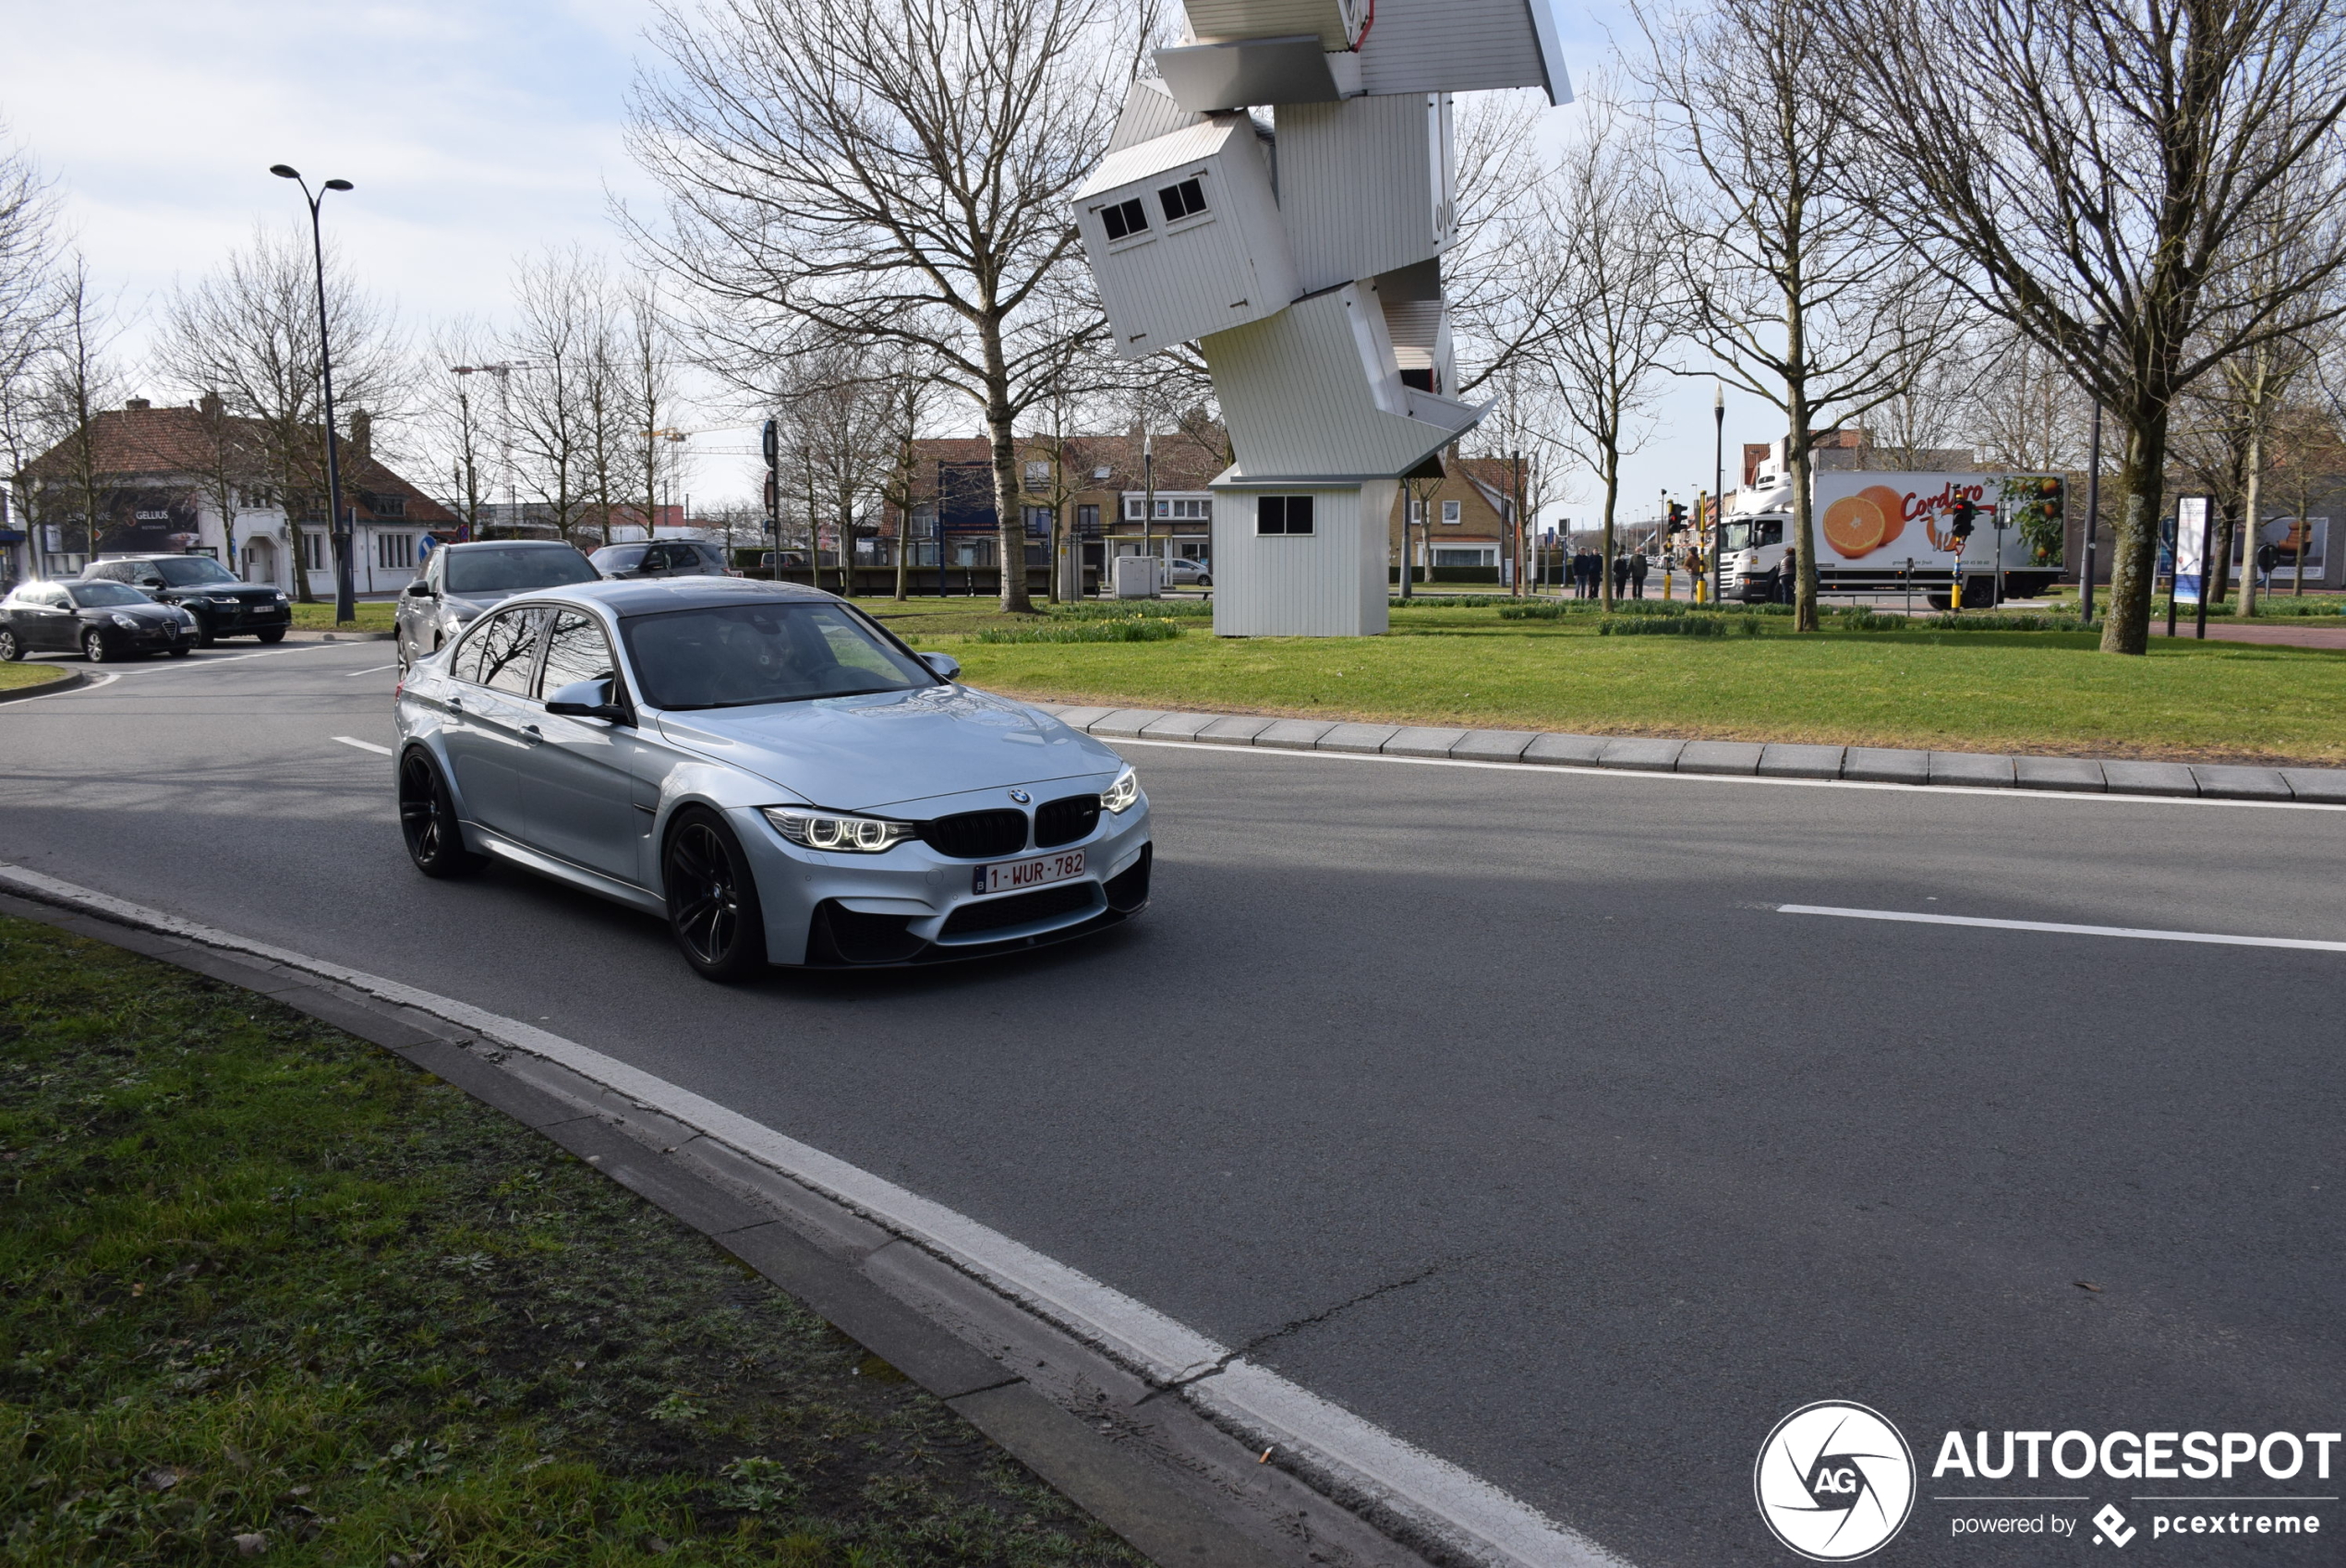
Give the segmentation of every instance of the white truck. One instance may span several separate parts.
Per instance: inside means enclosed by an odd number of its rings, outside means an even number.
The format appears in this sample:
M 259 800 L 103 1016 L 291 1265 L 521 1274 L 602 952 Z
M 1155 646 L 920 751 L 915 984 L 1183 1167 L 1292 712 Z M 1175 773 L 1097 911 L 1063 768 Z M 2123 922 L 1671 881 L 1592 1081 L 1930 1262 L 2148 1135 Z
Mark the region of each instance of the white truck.
M 1910 594 L 1939 609 L 1947 609 L 1958 576 L 1965 608 L 2039 596 L 2062 577 L 2063 479 L 2058 475 L 2003 472 L 1898 472 L 1831 470 L 1813 474 L 1820 591 L 1826 594 Z M 1797 537 L 1790 478 L 1772 459 L 1748 486 L 1731 497 L 1720 540 L 1722 597 L 1753 603 L 1784 596 L 1786 557 Z M 1971 503 L 1971 532 L 1959 540 L 1955 527 L 1963 501 Z

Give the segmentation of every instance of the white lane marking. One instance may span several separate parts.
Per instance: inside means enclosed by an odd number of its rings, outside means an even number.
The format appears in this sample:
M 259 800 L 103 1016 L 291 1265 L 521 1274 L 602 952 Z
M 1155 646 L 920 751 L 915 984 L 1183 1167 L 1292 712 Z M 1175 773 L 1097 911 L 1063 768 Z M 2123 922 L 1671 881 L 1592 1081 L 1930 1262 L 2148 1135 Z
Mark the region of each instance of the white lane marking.
M 2346 952 L 2346 941 L 2257 936 L 1936 914 L 1930 913 L 1787 904 L 1776 908 L 1782 913 L 1931 924 L 1980 927 L 2054 934 L 2322 951 Z
M 1493 1485 L 1286 1380 L 1148 1306 L 969 1218 L 651 1074 L 535 1026 L 398 983 L 191 922 L 1 862 L 0 880 L 61 903 L 212 947 L 253 955 L 445 1019 L 491 1041 L 562 1065 L 653 1111 L 680 1121 L 829 1196 L 973 1272 L 1034 1311 L 1159 1381 L 1188 1381 L 1183 1393 L 1220 1410 L 1254 1438 L 1348 1478 L 1383 1503 L 1506 1568 L 1625 1568 L 1623 1560 Z
M 383 666 L 374 667 L 357 671 L 346 672 L 343 678 L 350 678 L 390 670 L 397 668 L 396 664 L 388 664 Z
M 331 738 L 342 743 L 368 752 L 386 755 L 393 754 L 392 748 L 356 738 L 345 736 L 335 736 Z
M 2008 800 L 2091 802 L 2116 803 L 2346 812 L 2346 805 L 2304 802 L 2275 802 L 2004 788 L 1764 777 L 1754 775 L 1693 774 L 1571 765 L 1397 756 L 1380 754 L 1327 752 L 1175 740 L 1094 736 L 1111 749 L 1132 744 L 1264 757 L 1503 770 L 1523 773 L 1667 780 L 1684 784 L 1752 785 L 1979 796 Z

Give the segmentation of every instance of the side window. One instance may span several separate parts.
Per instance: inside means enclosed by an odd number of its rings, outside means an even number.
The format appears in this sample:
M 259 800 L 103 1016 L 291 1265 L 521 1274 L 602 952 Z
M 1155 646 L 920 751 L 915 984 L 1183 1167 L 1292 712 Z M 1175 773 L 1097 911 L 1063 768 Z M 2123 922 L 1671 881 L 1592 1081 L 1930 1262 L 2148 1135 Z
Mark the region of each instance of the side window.
M 45 608 L 56 609 L 68 609 L 72 608 L 71 600 L 66 589 L 55 585 L 50 585 L 40 591 L 40 596 L 37 602 Z
M 614 678 L 614 666 L 609 644 L 598 623 L 589 616 L 570 609 L 557 612 L 548 642 L 539 690 L 542 697 L 550 697 L 562 687 L 579 681 Z
M 520 609 L 499 613 L 483 645 L 480 683 L 490 689 L 526 696 L 529 693 L 539 630 L 544 623 L 545 610 L 535 609 Z
M 1314 498 L 1309 495 L 1290 496 L 1264 495 L 1257 498 L 1257 533 L 1265 536 L 1309 536 L 1314 533 Z

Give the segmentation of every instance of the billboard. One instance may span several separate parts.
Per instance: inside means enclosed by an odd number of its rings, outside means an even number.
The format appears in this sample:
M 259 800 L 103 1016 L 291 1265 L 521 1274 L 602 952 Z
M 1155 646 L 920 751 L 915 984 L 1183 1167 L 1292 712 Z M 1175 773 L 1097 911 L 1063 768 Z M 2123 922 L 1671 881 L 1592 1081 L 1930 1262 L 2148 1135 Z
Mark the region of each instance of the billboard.
M 937 463 L 937 514 L 943 534 L 951 535 L 993 535 L 998 525 L 991 464 L 985 463 Z
M 2212 521 L 2212 498 L 2204 495 L 2178 498 L 2173 543 L 2172 590 L 2175 604 L 2197 604 L 2201 598 L 2206 548 Z
M 2059 567 L 2062 554 L 2063 481 L 2057 476 L 1986 473 L 1903 472 L 1821 471 L 1815 479 L 1820 567 L 1846 565 L 1889 566 L 1912 557 L 1918 565 L 1940 566 L 1957 548 L 1953 526 L 1956 505 L 1967 500 L 1974 508 L 1974 532 L 1960 552 L 1966 566 L 2012 570 Z
M 196 500 L 183 490 L 153 488 L 119 488 L 104 492 L 100 499 L 97 554 L 175 553 L 195 549 L 200 542 Z

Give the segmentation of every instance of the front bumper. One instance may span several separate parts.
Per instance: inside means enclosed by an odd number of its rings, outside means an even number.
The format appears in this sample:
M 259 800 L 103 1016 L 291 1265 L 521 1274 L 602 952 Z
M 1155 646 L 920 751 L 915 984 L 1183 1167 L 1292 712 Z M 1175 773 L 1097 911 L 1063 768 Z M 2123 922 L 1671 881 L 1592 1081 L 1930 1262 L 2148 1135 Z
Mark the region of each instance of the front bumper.
M 184 606 L 205 624 L 214 636 L 248 634 L 291 625 L 291 605 L 263 604 L 242 600 L 233 605 L 207 602 Z
M 143 622 L 135 630 L 109 623 L 97 627 L 108 648 L 128 651 L 152 651 L 190 645 L 195 629 L 176 621 Z
M 820 967 L 863 967 L 935 963 L 1022 949 L 1088 934 L 1131 918 L 1145 906 L 1153 860 L 1146 798 L 1119 816 L 1104 815 L 1091 835 L 1066 844 L 1022 852 L 1033 856 L 1082 849 L 1087 863 L 1082 874 L 1028 891 L 979 895 L 973 891 L 973 871 L 989 861 L 944 857 L 921 841 L 907 842 L 878 856 L 812 851 L 789 842 L 756 809 L 735 808 L 726 813 L 756 874 L 771 959 L 778 964 Z

